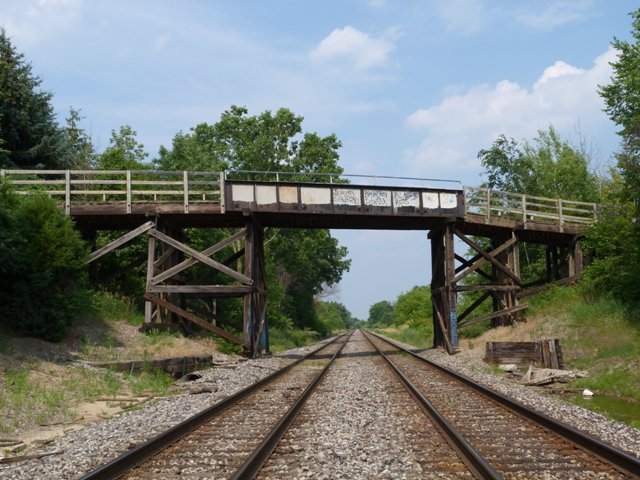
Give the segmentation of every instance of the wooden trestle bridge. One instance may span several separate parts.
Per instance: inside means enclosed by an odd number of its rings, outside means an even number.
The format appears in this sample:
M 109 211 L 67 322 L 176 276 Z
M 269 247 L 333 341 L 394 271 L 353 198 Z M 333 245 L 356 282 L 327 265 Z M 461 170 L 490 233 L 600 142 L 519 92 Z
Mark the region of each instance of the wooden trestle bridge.
M 269 351 L 263 233 L 265 227 L 412 230 L 427 230 L 431 245 L 434 345 L 446 348 L 451 354 L 457 347 L 457 329 L 489 319 L 498 324 L 512 323 L 527 306 L 523 299 L 554 283 L 571 283 L 579 278 L 583 269 L 579 241 L 584 227 L 596 221 L 597 206 L 590 203 L 530 196 L 463 186 L 454 181 L 455 188 L 439 188 L 421 179 L 398 179 L 418 186 L 383 186 L 367 184 L 372 181 L 392 183 L 391 177 L 361 177 L 358 184 L 347 183 L 338 175 L 311 174 L 326 181 L 309 182 L 304 175 L 267 172 L 244 172 L 250 180 L 231 179 L 239 176 L 219 172 L 1 170 L 0 176 L 11 181 L 18 193 L 45 192 L 61 201 L 61 205 L 87 239 L 94 239 L 100 230 L 125 230 L 129 232 L 91 254 L 91 263 L 144 233 L 148 240 L 145 322 L 150 326 L 176 316 L 197 324 L 245 347 L 252 357 Z M 188 299 L 192 297 L 242 297 L 244 305 L 242 339 L 217 326 L 226 322 L 211 311 L 206 319 L 191 312 Z M 545 278 L 527 286 L 520 278 L 519 242 L 539 244 L 546 246 L 547 270 Z M 200 252 L 185 245 L 184 228 L 240 228 L 238 232 Z M 229 285 L 187 285 L 180 273 L 196 264 L 203 264 L 233 279 Z M 457 293 L 476 290 L 483 294 L 463 312 L 457 312 Z M 486 300 L 493 301 L 493 313 L 473 318 L 473 311 Z M 474 271 L 486 280 L 483 285 L 464 285 L 461 281 Z M 470 259 L 455 251 L 456 237 L 475 253 Z M 215 260 L 212 256 L 234 243 L 237 252 L 228 258 Z M 479 269 L 488 263 L 493 268 L 490 275 Z M 481 243 L 471 237 L 484 237 L 489 241 Z M 242 264 L 241 272 L 230 266 Z

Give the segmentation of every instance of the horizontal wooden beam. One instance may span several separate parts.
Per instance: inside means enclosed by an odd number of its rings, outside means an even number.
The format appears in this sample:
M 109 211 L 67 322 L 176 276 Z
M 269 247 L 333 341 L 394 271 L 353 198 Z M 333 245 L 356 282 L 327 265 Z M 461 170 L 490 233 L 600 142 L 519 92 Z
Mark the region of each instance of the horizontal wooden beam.
M 459 328 L 465 327 L 491 319 L 500 317 L 521 311 L 526 309 L 530 306 L 527 304 L 523 304 L 509 308 L 501 310 L 490 314 L 479 317 L 463 322 L 458 325 Z
M 516 285 L 515 286 L 511 285 L 462 285 L 458 286 L 454 286 L 454 290 L 458 292 L 484 291 L 490 290 L 491 291 L 500 291 L 504 292 L 509 291 L 517 291 L 521 290 L 521 287 Z
M 222 285 L 149 285 L 148 291 L 156 293 L 207 293 L 216 296 L 241 296 L 255 291 L 255 288 L 250 286 Z
M 161 307 L 165 308 L 183 318 L 190 321 L 231 341 L 239 345 L 245 346 L 245 343 L 238 337 L 218 327 L 213 325 L 201 318 L 166 301 L 158 297 L 147 292 L 143 295 L 145 299 L 156 304 Z
M 89 261 L 86 263 L 90 263 L 100 258 L 110 252 L 116 249 L 151 229 L 155 226 L 153 221 L 148 221 L 142 225 L 113 241 L 107 245 L 91 253 Z

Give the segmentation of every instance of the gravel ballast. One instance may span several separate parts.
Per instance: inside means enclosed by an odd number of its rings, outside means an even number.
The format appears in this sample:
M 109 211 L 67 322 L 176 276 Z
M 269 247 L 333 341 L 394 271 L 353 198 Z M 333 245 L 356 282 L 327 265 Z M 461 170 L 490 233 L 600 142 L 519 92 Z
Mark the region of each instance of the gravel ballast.
M 63 452 L 59 454 L 13 464 L 0 465 L 0 479 L 74 479 L 185 419 L 199 411 L 293 361 L 295 356 L 307 352 L 316 346 L 288 351 L 275 357 L 241 362 L 234 368 L 220 368 L 205 372 L 201 378 L 184 386 L 185 394 L 153 401 L 138 410 L 125 413 L 104 423 L 97 424 L 61 437 L 38 452 L 27 453 Z M 640 456 L 640 431 L 617 421 L 612 421 L 601 415 L 567 403 L 511 381 L 506 376 L 481 371 L 463 354 L 451 357 L 441 350 L 426 350 L 419 355 L 463 374 L 518 401 L 550 416 L 580 429 L 636 456 Z M 345 372 L 343 388 L 348 389 L 357 378 Z M 345 478 L 365 478 L 370 473 L 363 469 L 362 476 L 345 474 Z M 346 459 L 351 454 L 347 444 L 339 450 Z M 189 394 L 189 389 L 203 393 Z M 403 477 L 389 475 L 388 479 Z M 338 382 L 332 388 L 341 388 Z M 358 422 L 367 422 L 364 417 Z

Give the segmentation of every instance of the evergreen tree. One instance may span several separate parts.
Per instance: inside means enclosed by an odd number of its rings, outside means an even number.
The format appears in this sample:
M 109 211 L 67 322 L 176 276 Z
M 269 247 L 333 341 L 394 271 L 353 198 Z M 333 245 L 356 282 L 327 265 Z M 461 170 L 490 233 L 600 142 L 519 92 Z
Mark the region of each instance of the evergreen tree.
M 17 53 L 4 29 L 0 29 L 0 166 L 4 168 L 67 168 L 68 157 L 63 134 L 56 122 L 51 100 L 53 94 L 40 89 L 42 80 L 33 74 L 31 65 L 25 59 L 23 54 Z

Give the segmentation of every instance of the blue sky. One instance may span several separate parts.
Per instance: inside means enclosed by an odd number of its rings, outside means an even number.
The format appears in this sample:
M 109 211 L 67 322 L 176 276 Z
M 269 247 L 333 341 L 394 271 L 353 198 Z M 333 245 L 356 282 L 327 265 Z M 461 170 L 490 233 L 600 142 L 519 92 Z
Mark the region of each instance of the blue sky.
M 410 1 L 374 0 L 176 1 L 0 0 L 0 23 L 43 80 L 43 88 L 54 93 L 53 103 L 62 121 L 71 106 L 81 109 L 98 150 L 106 148 L 111 130 L 130 123 L 153 159 L 160 145 L 170 146 L 173 135 L 203 122 L 214 123 L 231 104 L 246 105 L 251 114 L 286 107 L 305 118 L 304 129 L 324 135 L 334 133 L 342 140 L 341 162 L 347 173 L 447 178 L 473 185 L 482 181 L 476 155 L 502 133 L 520 140 L 533 138 L 538 130 L 553 124 L 564 138 L 576 143 L 584 141 L 592 155 L 593 168 L 605 170 L 617 145 L 614 125 L 604 116 L 596 85 L 608 82 L 615 53 L 609 48 L 612 37 L 629 38 L 630 20 L 627 14 L 639 5 L 629 0 L 490 1 L 486 0 Z M 359 317 L 365 318 L 372 302 L 391 299 L 415 285 L 430 282 L 429 248 L 425 232 L 368 232 L 342 231 L 333 233 L 350 249 L 353 264 L 334 296 Z

